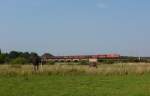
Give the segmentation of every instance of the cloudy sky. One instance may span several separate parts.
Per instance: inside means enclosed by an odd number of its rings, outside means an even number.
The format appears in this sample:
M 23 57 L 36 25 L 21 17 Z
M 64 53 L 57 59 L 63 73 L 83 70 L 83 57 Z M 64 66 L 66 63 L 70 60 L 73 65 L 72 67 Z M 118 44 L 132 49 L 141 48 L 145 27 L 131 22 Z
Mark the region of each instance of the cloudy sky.
M 135 55 L 150 56 L 150 4 L 150 0 L 0 0 L 0 48 L 4 51 L 16 50 L 21 51 L 34 51 L 40 53 L 49 52 L 55 55 L 85 54 L 113 53 L 118 53 L 122 55 Z

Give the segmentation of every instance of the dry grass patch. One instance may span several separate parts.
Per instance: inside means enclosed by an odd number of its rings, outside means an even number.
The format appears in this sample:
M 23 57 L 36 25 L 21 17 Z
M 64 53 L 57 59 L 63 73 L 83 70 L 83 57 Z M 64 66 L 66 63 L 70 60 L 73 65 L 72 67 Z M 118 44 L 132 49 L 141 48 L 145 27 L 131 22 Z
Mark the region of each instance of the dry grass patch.
M 112 64 L 99 65 L 98 68 L 90 68 L 89 66 L 85 65 L 68 65 L 62 64 L 64 65 L 59 64 L 53 65 L 44 65 L 43 68 L 42 66 L 38 72 L 34 72 L 33 70 L 33 66 L 31 65 L 14 65 L 16 66 L 9 65 L 5 64 L 7 65 L 0 65 L 0 74 L 20 74 L 18 75 L 27 74 L 31 74 L 35 73 L 44 74 L 84 74 L 82 73 L 87 74 L 94 74 L 111 75 L 120 75 L 127 74 L 125 75 L 130 74 L 140 74 L 149 73 L 150 71 L 150 63 L 124 63 L 119 64 L 114 64 L 110 65 Z

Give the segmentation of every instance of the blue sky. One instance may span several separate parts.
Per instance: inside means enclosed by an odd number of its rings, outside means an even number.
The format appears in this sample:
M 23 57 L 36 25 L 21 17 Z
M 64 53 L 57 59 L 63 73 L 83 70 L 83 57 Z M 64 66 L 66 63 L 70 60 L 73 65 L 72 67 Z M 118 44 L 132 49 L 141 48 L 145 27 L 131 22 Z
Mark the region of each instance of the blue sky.
M 150 56 L 150 43 L 149 45 L 150 37 L 150 0 L 0 0 L 0 48 L 4 51 L 16 50 L 21 51 L 34 51 L 40 53 L 49 52 L 55 55 L 62 55 L 83 54 L 116 53 L 123 55 L 133 55 Z

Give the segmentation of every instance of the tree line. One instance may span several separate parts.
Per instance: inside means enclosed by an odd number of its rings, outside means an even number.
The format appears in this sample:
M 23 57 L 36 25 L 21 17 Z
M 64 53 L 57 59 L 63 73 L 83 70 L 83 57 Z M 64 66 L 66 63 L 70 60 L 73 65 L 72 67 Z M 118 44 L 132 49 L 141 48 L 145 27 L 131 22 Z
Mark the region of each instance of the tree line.
M 16 51 L 12 51 L 8 53 L 5 53 L 0 50 L 0 64 L 28 64 L 32 63 L 32 57 L 35 56 L 35 55 L 39 57 L 37 53 L 33 52 L 29 53 L 30 52 L 22 52 Z
M 34 52 L 28 53 L 30 52 L 26 52 L 12 51 L 8 52 L 10 53 L 5 53 L 0 50 L 0 64 L 29 64 L 33 63 L 32 60 L 33 62 L 33 57 L 35 57 L 35 56 L 39 58 L 41 57 L 36 53 Z M 126 63 L 130 62 L 131 64 L 131 62 L 135 63 L 138 62 L 142 62 L 149 63 L 150 61 L 150 57 L 144 57 L 138 58 L 140 57 L 125 56 L 121 56 L 120 58 L 114 59 L 99 59 L 98 62 L 102 64 L 107 64 L 122 63 Z M 82 62 L 79 62 L 79 64 L 84 65 L 88 65 L 88 62 L 84 61 L 80 61 Z M 48 64 L 55 64 L 55 62 L 48 62 Z

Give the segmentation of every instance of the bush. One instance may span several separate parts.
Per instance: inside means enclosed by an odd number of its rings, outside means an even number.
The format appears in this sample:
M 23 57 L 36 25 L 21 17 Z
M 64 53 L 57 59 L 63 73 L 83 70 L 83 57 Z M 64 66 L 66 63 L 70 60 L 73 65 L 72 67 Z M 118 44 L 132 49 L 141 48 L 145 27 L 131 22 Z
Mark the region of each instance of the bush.
M 102 60 L 98 60 L 98 62 L 105 64 L 114 64 L 116 61 L 109 59 L 100 59 Z
M 6 63 L 5 62 L 5 55 L 4 54 L 0 54 L 0 64 Z
M 28 60 L 22 57 L 19 57 L 15 59 L 12 59 L 10 63 L 13 64 L 27 64 L 28 62 Z
M 83 60 L 78 63 L 81 65 L 89 65 L 89 62 L 87 61 Z
M 48 61 L 47 65 L 48 64 L 49 65 L 53 65 L 57 62 L 53 61 Z

